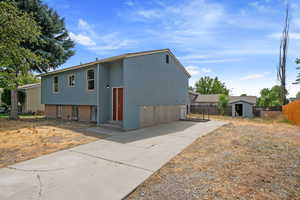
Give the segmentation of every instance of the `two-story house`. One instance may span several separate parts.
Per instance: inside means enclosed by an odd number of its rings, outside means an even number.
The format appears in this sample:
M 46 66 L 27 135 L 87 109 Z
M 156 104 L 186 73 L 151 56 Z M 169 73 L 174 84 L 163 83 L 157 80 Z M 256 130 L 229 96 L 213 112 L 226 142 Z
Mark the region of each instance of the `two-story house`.
M 67 120 L 96 121 L 99 125 L 109 123 L 118 124 L 122 129 L 126 130 L 135 129 L 161 123 L 177 120 L 185 116 L 188 97 L 188 80 L 190 76 L 183 66 L 169 49 L 164 49 L 142 52 L 130 53 L 98 60 L 92 62 L 58 70 L 47 73 L 41 75 L 42 103 L 45 104 L 45 113 L 47 117 L 67 119 Z

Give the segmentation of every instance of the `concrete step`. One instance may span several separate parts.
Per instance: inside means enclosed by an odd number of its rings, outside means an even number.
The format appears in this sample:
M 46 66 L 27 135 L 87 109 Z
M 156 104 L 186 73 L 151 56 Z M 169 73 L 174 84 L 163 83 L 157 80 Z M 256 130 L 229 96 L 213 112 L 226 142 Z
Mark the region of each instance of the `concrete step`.
M 104 124 L 100 124 L 100 127 L 108 129 L 116 130 L 121 131 L 119 130 L 123 130 L 122 127 L 122 126 L 119 122 L 118 124 L 116 123 L 102 123 Z

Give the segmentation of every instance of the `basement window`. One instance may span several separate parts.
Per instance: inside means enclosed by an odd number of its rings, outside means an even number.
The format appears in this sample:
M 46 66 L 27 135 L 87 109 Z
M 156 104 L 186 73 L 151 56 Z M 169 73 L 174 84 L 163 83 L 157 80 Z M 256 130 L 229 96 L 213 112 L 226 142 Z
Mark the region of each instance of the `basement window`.
M 90 90 L 94 90 L 95 88 L 95 76 L 94 69 L 91 69 L 87 71 L 87 89 Z
M 166 55 L 165 59 L 166 57 L 166 63 L 169 64 L 169 55 Z

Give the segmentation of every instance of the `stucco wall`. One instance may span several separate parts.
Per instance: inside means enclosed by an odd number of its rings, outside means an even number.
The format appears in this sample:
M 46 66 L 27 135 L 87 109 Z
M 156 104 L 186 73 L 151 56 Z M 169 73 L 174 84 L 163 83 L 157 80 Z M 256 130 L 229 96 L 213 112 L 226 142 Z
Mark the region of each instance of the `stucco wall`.
M 139 106 L 153 106 L 176 105 L 186 105 L 188 98 L 188 76 L 181 67 L 177 64 L 172 56 L 170 56 L 170 63 L 166 65 L 165 56 L 168 53 L 157 53 L 157 54 L 128 58 L 124 60 L 124 70 L 123 70 L 125 98 L 124 107 L 124 118 L 123 125 L 124 129 L 135 129 L 140 127 L 140 111 Z
M 42 92 L 42 104 L 50 104 L 73 105 L 96 105 L 96 104 L 97 74 L 96 66 L 91 66 L 93 67 L 79 69 L 60 73 L 53 75 L 43 76 L 41 84 Z M 87 91 L 86 71 L 91 68 L 95 68 L 95 91 Z M 75 74 L 75 87 L 69 87 L 67 83 L 67 76 L 73 73 Z M 59 89 L 59 93 L 53 93 L 53 77 L 58 75 Z

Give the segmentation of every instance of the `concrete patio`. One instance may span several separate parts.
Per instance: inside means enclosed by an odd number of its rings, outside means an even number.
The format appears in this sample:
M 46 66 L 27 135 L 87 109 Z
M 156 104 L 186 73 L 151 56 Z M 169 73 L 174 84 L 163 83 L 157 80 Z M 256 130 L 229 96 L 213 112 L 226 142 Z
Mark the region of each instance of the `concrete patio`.
M 225 122 L 217 121 L 212 121 L 204 123 L 188 122 L 181 121 L 128 132 L 120 132 L 108 130 L 100 128 L 91 128 L 86 131 L 94 131 L 107 137 L 98 141 L 83 145 L 70 149 L 61 151 L 23 162 L 4 168 L 0 169 L 0 200 L 27 200 L 37 199 L 50 200 L 70 199 L 74 200 L 81 199 L 122 199 L 127 195 L 152 174 L 199 137 L 207 134 L 225 124 Z

